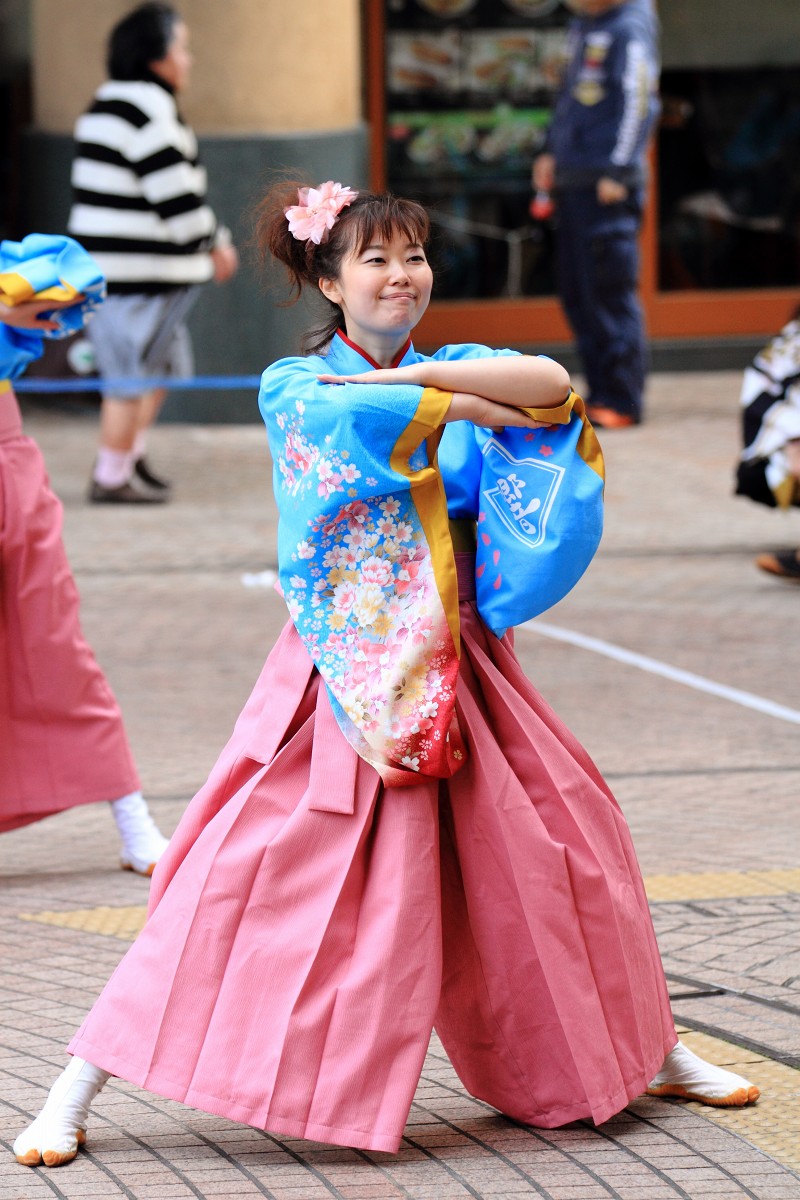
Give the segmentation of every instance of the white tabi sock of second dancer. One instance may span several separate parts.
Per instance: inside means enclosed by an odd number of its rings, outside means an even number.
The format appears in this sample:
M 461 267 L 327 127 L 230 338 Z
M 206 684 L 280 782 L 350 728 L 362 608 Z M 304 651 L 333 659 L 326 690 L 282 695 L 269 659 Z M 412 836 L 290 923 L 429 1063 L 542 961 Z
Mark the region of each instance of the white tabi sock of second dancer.
M 159 831 L 140 792 L 136 791 L 111 802 L 112 813 L 122 841 L 120 863 L 123 869 L 132 870 L 140 875 L 150 876 L 168 844 L 168 840 Z
M 48 1167 L 58 1166 L 73 1160 L 86 1138 L 86 1125 L 91 1104 L 109 1078 L 109 1074 L 83 1059 L 74 1056 L 66 1068 L 51 1087 L 47 1100 L 40 1114 L 15 1140 L 13 1150 L 18 1162 L 34 1167 L 43 1162 Z

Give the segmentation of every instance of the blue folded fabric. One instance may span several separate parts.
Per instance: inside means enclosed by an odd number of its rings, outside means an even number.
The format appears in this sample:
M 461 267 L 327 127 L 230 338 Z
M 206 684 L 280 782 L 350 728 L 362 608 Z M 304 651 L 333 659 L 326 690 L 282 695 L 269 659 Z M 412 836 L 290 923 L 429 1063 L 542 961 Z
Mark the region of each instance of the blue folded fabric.
M 52 320 L 56 325 L 56 329 L 23 330 L 0 323 L 0 378 L 16 378 L 43 353 L 43 338 L 63 338 L 82 328 L 90 314 L 102 301 L 105 295 L 105 279 L 97 263 L 74 239 L 59 235 L 29 234 L 20 243 L 8 240 L 0 242 L 0 290 L 30 299 L 54 289 L 61 290 L 66 298 L 79 292 L 83 298 L 79 303 L 43 313 L 43 319 Z M 2 285 L 6 275 L 7 288 Z
M 586 419 L 583 401 L 574 392 L 560 408 L 534 411 L 538 419 L 554 419 L 551 428 L 531 430 L 509 426 L 498 433 L 476 428 L 476 439 L 482 455 L 476 565 L 476 596 L 481 617 L 499 638 L 509 628 L 536 617 L 565 597 L 584 573 L 598 548 L 603 528 L 604 471 L 602 454 L 593 429 Z

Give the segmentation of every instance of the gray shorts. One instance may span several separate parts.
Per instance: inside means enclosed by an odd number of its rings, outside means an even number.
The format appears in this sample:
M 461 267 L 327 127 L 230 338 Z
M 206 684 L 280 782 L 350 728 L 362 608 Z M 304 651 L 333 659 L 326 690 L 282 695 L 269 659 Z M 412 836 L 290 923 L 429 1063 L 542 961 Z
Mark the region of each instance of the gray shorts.
M 187 292 L 182 290 L 161 294 L 112 294 L 105 299 L 86 326 L 86 334 L 93 348 L 98 372 L 102 379 L 145 379 L 156 376 L 191 377 L 195 371 L 190 336 L 182 317 L 187 310 Z M 139 393 L 116 391 L 112 388 L 104 390 L 103 395 L 121 399 L 136 399 Z

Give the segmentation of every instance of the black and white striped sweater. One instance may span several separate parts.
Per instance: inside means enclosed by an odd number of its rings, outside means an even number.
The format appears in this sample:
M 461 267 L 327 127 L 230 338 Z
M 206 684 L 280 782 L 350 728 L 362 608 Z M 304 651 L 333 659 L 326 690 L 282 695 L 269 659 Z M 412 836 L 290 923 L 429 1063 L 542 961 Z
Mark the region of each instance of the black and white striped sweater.
M 196 135 L 180 118 L 172 92 L 155 82 L 109 80 L 99 88 L 88 111 L 79 118 L 75 127 L 76 153 L 72 169 L 74 199 L 67 230 L 94 256 L 107 277 L 109 293 L 156 292 L 206 281 L 213 275 L 209 251 L 217 235 L 217 221 L 206 201 L 206 171 L 198 162 Z

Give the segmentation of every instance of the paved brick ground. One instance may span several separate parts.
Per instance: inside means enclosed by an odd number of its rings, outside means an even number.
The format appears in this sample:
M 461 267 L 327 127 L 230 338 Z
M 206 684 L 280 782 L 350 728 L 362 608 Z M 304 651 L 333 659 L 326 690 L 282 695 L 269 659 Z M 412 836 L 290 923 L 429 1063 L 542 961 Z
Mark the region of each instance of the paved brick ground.
M 466 1095 L 434 1040 L 399 1155 L 366 1154 L 276 1138 L 162 1100 L 117 1081 L 98 1100 L 86 1155 L 60 1172 L 30 1171 L 6 1158 L 0 1165 L 0 1200 L 53 1196 L 150 1198 L 267 1196 L 282 1200 L 482 1197 L 645 1200 L 675 1197 L 800 1199 L 800 1077 L 791 1065 L 800 1059 L 800 961 L 797 800 L 800 768 L 797 726 L 525 629 L 518 634 L 519 654 L 531 678 L 582 738 L 614 786 L 634 830 L 668 973 L 693 984 L 672 982 L 678 1019 L 699 1029 L 686 1039 L 714 1060 L 739 1066 L 763 1083 L 764 1097 L 752 1111 L 723 1113 L 643 1098 L 599 1130 L 580 1123 L 558 1131 L 523 1129 Z M 285 617 L 272 591 L 242 586 L 241 577 L 275 563 L 275 528 L 264 439 L 259 427 L 160 427 L 153 457 L 176 477 L 176 501 L 160 512 L 89 508 L 83 500 L 95 429 L 87 416 L 29 408 L 27 428 L 39 438 L 66 509 L 66 540 L 83 598 L 85 629 L 118 694 L 154 810 L 167 833 L 211 766 Z M 731 498 L 731 469 L 737 447 L 737 375 L 656 376 L 645 426 L 603 437 L 609 472 L 606 537 L 584 581 L 546 620 L 800 711 L 795 646 L 800 628 L 800 590 L 758 574 L 750 561 L 762 547 L 800 543 L 800 520 Z M 116 870 L 114 828 L 104 807 L 90 805 L 0 839 L 2 970 L 0 985 L 0 1138 L 6 1142 L 38 1107 L 63 1057 L 63 1046 L 133 935 L 146 899 L 147 882 Z

